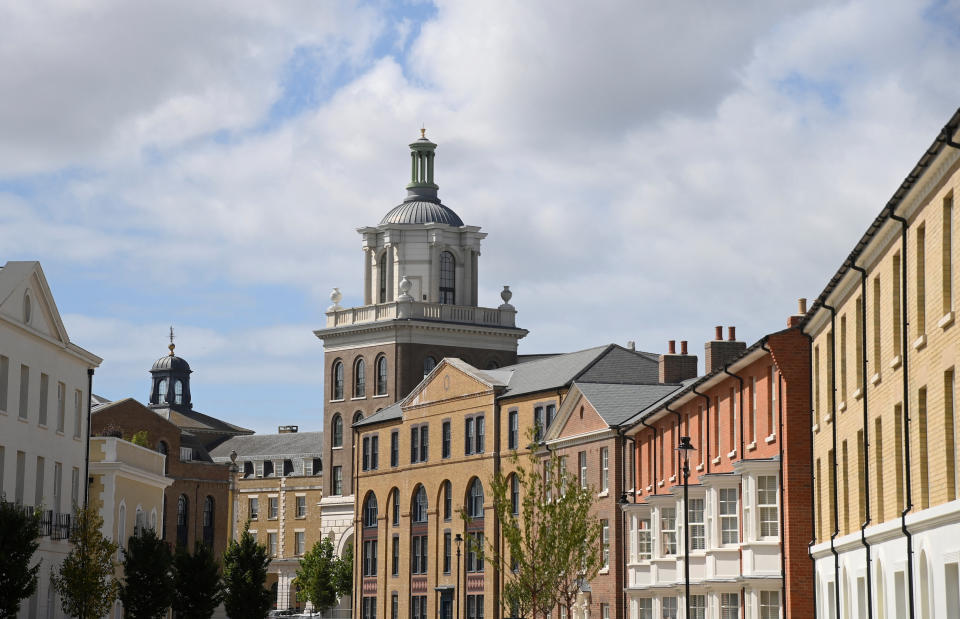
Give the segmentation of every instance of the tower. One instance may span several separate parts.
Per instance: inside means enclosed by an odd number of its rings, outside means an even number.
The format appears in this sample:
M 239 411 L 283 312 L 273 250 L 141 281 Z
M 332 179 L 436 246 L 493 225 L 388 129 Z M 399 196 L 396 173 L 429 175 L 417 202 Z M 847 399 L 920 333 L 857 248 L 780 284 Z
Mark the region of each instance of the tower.
M 190 392 L 190 375 L 192 371 L 186 360 L 173 354 L 175 349 L 173 328 L 171 326 L 170 335 L 169 354 L 162 357 L 155 361 L 150 371 L 152 377 L 149 404 L 150 408 L 168 408 L 183 412 L 190 411 L 192 407 Z
M 354 498 L 352 494 L 352 423 L 371 416 L 409 393 L 443 357 L 458 357 L 479 368 L 494 368 L 516 363 L 518 342 L 528 332 L 516 326 L 516 309 L 509 303 L 512 293 L 506 285 L 501 293 L 502 303 L 497 307 L 480 307 L 478 291 L 480 244 L 486 236 L 478 226 L 468 225 L 439 199 L 435 175 L 435 153 L 437 145 L 422 135 L 410 145 L 411 175 L 406 198 L 384 216 L 378 225 L 360 228 L 363 254 L 363 306 L 341 308 L 342 293 L 336 287 L 330 297 L 334 304 L 326 312 L 326 326 L 314 332 L 324 343 L 324 496 L 321 507 L 324 535 L 332 534 L 338 554 L 352 537 Z

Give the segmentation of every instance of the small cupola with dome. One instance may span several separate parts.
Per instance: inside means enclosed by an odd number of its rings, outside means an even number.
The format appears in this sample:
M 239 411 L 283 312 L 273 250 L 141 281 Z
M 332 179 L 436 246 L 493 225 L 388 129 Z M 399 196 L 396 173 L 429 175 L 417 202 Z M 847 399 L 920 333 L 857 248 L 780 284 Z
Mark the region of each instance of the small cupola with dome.
M 169 408 L 187 411 L 191 410 L 190 381 L 190 375 L 192 371 L 187 361 L 180 357 L 175 355 L 174 332 L 171 326 L 170 335 L 169 354 L 157 359 L 151 368 L 152 383 L 149 401 L 150 408 Z

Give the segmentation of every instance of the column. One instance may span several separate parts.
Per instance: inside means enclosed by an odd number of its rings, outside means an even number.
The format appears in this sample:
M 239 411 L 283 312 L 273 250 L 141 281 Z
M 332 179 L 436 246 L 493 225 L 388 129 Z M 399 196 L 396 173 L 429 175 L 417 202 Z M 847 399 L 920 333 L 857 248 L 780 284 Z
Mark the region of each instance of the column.
M 471 251 L 471 265 L 472 297 L 472 305 L 479 306 L 478 283 L 478 260 L 479 252 L 475 251 Z
M 395 274 L 395 267 L 394 263 L 395 259 L 395 254 L 393 244 L 387 244 L 384 256 L 384 262 L 386 263 L 387 275 L 387 302 L 390 302 L 394 300 L 394 292 L 396 288 L 396 284 L 394 280 Z
M 430 248 L 429 280 L 427 286 L 428 301 L 431 303 L 437 303 L 439 299 L 439 257 L 440 249 L 437 243 L 431 243 Z
M 462 278 L 464 291 L 461 298 L 462 300 L 458 299 L 458 304 L 465 305 L 473 305 L 472 300 L 473 289 L 472 274 L 472 250 L 468 247 L 462 247 L 461 249 L 464 257 L 463 262 L 463 274 Z
M 364 274 L 364 305 L 369 305 L 373 303 L 372 286 L 371 287 L 372 277 L 372 258 L 373 252 L 368 249 L 364 249 L 364 266 L 363 270 Z

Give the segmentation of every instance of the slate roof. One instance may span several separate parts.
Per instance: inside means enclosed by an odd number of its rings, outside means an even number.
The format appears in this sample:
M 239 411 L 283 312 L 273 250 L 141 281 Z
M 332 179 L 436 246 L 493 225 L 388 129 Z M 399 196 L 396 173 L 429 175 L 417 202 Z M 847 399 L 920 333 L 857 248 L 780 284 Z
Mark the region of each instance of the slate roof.
M 576 386 L 609 426 L 615 427 L 620 425 L 651 405 L 682 388 L 681 385 L 647 384 L 636 385 L 632 384 L 586 383 L 575 382 Z
M 215 462 L 229 462 L 230 451 L 236 451 L 239 459 L 262 457 L 266 456 L 277 457 L 288 456 L 313 455 L 320 457 L 322 449 L 322 432 L 304 432 L 239 436 L 232 437 L 219 445 L 209 453 Z
M 207 432 L 237 434 L 253 434 L 253 431 L 196 411 L 190 411 L 184 412 L 169 408 L 150 408 L 157 413 L 163 416 L 180 428 L 197 432 Z
M 379 224 L 414 224 L 437 223 L 460 227 L 464 225 L 463 221 L 452 209 L 438 202 L 423 200 L 408 200 L 395 207 L 384 216 Z
M 399 402 L 395 402 L 389 406 L 358 422 L 352 425 L 352 427 L 361 427 L 383 422 L 402 419 L 402 410 Z

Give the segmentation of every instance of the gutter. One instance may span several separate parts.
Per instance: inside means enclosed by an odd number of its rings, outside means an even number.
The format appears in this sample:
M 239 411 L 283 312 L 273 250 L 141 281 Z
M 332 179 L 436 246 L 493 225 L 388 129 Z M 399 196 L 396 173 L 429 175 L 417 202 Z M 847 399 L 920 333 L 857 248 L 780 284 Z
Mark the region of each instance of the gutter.
M 904 440 L 905 509 L 901 512 L 901 528 L 907 543 L 908 606 L 909 610 L 908 615 L 910 619 L 914 617 L 913 538 L 907 527 L 906 518 L 913 507 L 912 496 L 910 442 L 909 391 L 908 355 L 907 284 L 907 232 L 908 224 L 905 218 L 891 213 L 891 219 L 901 223 L 901 342 L 903 395 L 902 400 L 902 407 Z
M 830 548 L 834 558 L 835 594 L 834 598 L 836 617 L 842 617 L 840 600 L 841 590 L 839 562 L 839 554 L 835 546 L 835 540 L 840 535 L 839 518 L 837 433 L 836 386 L 836 309 L 823 302 L 823 307 L 830 312 L 831 329 L 830 338 L 830 377 L 831 387 L 829 396 L 831 409 L 832 443 L 833 462 L 831 468 L 831 474 L 833 489 L 833 515 L 834 529 L 830 539 Z
M 863 267 L 854 264 L 850 267 L 859 273 L 861 278 L 861 340 L 858 344 L 861 348 L 861 392 L 863 412 L 863 442 L 865 521 L 861 525 L 861 542 L 865 549 L 866 565 L 866 587 L 867 619 L 873 618 L 871 554 L 871 548 L 865 532 L 871 521 L 870 488 L 869 430 L 867 380 L 867 338 L 866 334 L 867 320 L 866 301 L 867 297 L 866 280 L 867 274 Z
M 705 473 L 709 475 L 711 466 L 710 457 L 710 427 L 709 423 L 710 415 L 710 398 L 706 395 L 698 392 L 695 387 L 690 390 L 696 395 L 703 398 L 705 402 L 705 418 L 703 421 L 705 425 L 705 436 L 706 444 L 704 447 L 705 451 Z

